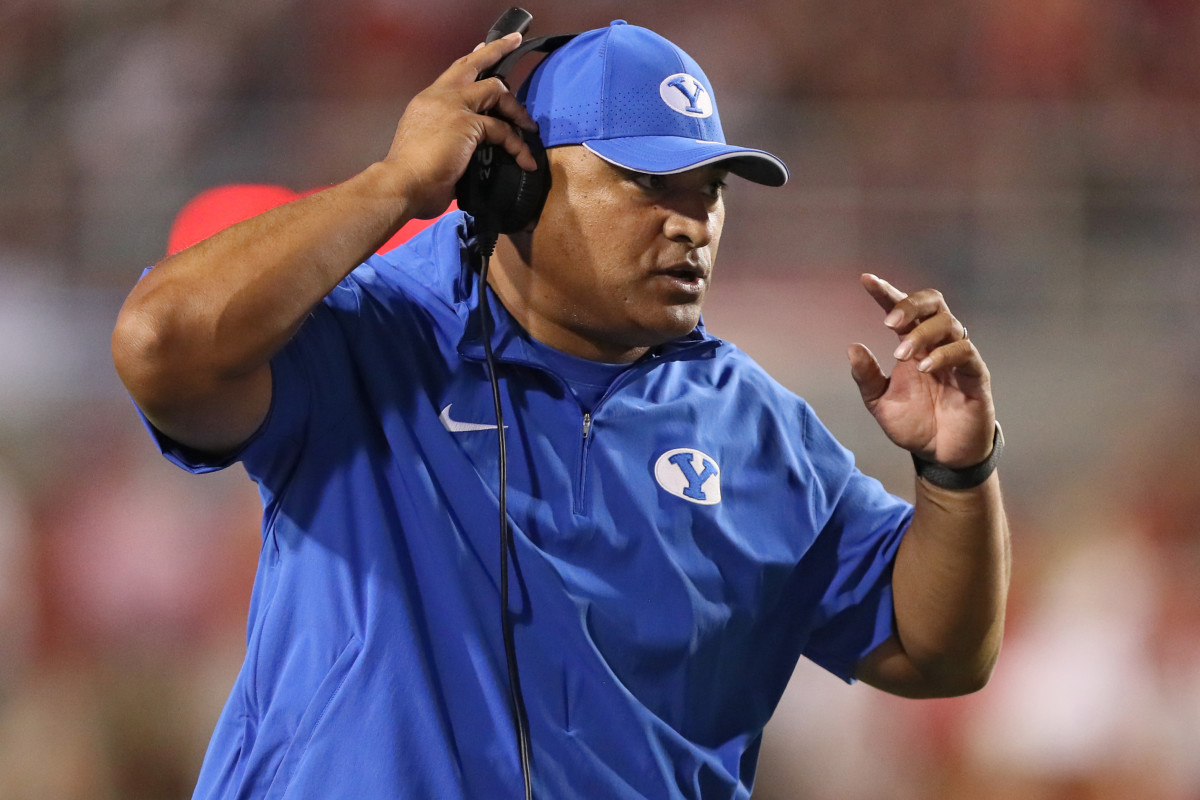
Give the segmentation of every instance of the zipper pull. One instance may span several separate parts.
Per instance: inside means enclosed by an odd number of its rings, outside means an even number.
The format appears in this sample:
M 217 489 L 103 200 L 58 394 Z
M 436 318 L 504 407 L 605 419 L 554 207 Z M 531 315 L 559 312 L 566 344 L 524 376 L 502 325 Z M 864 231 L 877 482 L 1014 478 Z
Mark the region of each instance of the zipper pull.
M 589 434 L 591 423 L 591 412 L 585 412 L 583 416 L 583 427 L 582 432 L 583 438 L 587 438 Z

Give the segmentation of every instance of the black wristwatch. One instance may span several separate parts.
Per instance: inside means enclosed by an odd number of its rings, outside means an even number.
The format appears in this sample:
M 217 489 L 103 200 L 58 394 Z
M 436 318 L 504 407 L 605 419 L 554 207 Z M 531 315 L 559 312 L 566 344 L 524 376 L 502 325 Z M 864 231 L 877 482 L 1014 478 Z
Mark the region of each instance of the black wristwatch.
M 985 460 L 973 466 L 958 469 L 945 466 L 937 462 L 925 460 L 916 455 L 912 454 L 915 469 L 918 477 L 938 487 L 950 490 L 964 490 L 976 487 L 983 483 L 995 470 L 1004 446 L 1004 439 L 1001 427 L 997 420 L 995 427 L 992 452 Z

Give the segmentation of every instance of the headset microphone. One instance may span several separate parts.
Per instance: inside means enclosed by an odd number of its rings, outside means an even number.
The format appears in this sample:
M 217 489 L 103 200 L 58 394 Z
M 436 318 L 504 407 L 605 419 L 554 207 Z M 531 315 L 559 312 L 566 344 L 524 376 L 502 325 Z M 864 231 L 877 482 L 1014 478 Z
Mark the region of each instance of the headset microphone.
M 532 20 L 532 14 L 523 8 L 513 7 L 503 13 L 493 25 L 485 38 L 485 45 L 512 32 L 519 32 L 523 34 Z

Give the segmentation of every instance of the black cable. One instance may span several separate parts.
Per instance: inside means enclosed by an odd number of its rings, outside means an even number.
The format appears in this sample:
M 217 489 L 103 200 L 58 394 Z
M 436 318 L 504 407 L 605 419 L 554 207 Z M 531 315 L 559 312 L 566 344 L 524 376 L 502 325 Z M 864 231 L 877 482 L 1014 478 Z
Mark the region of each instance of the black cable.
M 524 784 L 525 800 L 533 800 L 531 773 L 531 757 L 527 715 L 519 678 L 512 619 L 509 604 L 509 576 L 508 563 L 512 540 L 507 518 L 507 465 L 505 428 L 491 340 L 493 326 L 487 297 L 489 264 L 497 236 L 482 231 L 478 238 L 480 251 L 479 300 L 485 359 L 492 392 L 498 437 L 498 481 L 500 544 L 500 590 L 501 620 L 511 702 Z

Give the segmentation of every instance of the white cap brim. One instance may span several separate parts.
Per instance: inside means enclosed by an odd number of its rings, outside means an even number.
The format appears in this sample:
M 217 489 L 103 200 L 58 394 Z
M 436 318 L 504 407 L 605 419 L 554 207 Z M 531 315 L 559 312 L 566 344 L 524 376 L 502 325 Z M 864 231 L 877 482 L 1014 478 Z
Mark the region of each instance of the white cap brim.
M 588 140 L 582 143 L 587 149 L 606 161 L 629 170 L 651 174 L 675 174 L 717 163 L 727 167 L 732 173 L 753 182 L 769 186 L 783 186 L 789 178 L 789 171 L 781 159 L 765 151 L 714 142 L 670 136 L 638 136 L 624 138 Z

